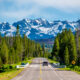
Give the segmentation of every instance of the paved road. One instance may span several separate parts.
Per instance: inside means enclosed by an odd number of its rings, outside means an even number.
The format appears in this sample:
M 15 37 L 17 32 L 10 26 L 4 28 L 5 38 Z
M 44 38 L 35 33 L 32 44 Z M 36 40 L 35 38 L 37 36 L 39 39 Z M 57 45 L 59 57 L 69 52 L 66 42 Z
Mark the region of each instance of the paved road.
M 28 68 L 24 69 L 24 71 L 22 71 L 19 75 L 12 79 L 13 80 L 80 80 L 80 75 L 76 74 L 75 72 L 67 71 L 62 71 L 58 70 L 50 65 L 48 66 L 42 66 L 42 64 L 39 64 L 42 62 L 47 60 L 44 58 L 37 58 L 33 60 L 32 63 Z

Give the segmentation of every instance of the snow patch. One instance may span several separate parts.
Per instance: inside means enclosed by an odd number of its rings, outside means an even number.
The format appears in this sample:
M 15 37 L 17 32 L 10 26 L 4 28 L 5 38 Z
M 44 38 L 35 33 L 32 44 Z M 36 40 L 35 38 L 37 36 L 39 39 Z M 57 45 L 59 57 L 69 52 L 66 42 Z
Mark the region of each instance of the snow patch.
M 5 34 L 6 31 L 2 31 L 4 30 L 0 31 L 2 34 Z
M 36 20 L 35 20 L 39 25 L 40 23 L 40 21 Z
M 50 29 L 51 28 L 39 27 L 40 33 L 42 33 L 47 34 Z
M 13 33 L 7 33 L 6 36 L 13 36 Z
M 27 32 L 26 33 L 27 38 L 28 37 L 30 33 L 30 31 L 29 31 Z
M 11 32 L 15 32 L 16 30 L 17 29 L 13 26 L 10 26 L 11 29 L 7 30 L 7 31 Z
M 28 19 L 25 20 L 27 21 L 25 22 L 30 23 L 30 20 Z
M 39 27 L 37 26 L 31 26 L 31 28 L 35 28 L 35 29 Z

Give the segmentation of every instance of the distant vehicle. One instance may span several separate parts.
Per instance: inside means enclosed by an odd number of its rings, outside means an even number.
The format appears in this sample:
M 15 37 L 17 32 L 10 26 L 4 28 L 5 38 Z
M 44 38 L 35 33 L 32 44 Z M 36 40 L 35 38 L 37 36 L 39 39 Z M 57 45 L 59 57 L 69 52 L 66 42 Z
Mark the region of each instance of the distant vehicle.
M 48 66 L 48 62 L 46 60 L 44 63 L 43 61 L 43 66 Z
M 21 63 L 21 65 L 25 65 L 25 63 Z

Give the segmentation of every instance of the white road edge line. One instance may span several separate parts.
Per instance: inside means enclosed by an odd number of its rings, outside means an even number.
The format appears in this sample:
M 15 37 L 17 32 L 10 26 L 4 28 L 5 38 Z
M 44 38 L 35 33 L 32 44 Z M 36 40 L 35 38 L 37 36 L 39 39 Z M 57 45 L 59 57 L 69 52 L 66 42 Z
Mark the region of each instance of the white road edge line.
M 49 66 L 52 70 L 53 68 L 53 70 L 57 77 L 61 80 L 63 80 L 56 72 L 52 66 L 50 64 Z

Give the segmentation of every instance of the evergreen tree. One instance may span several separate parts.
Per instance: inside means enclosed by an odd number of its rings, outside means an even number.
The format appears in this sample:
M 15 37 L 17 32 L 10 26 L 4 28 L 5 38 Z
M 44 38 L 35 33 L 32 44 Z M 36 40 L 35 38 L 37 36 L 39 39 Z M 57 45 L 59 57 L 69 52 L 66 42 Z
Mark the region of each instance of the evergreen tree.
M 6 63 L 7 65 L 8 61 L 8 48 L 4 40 L 3 41 L 1 45 L 1 52 L 2 60 L 4 64 Z
M 43 56 L 42 49 L 39 43 L 37 46 L 38 47 L 38 51 L 37 52 L 39 57 L 42 57 Z M 45 55 L 44 54 L 44 56 L 45 56 Z
M 0 69 L 2 66 L 2 60 L 0 56 Z
M 23 54 L 23 60 L 27 58 L 28 50 L 27 51 L 28 47 L 28 41 L 26 35 L 24 33 L 23 38 L 23 49 L 24 47 Z
M 25 34 L 24 35 L 23 37 L 20 36 L 19 29 L 19 25 L 17 25 L 16 34 L 12 37 L 7 37 L 6 35 L 3 37 L 2 38 L 0 34 L 0 65 L 3 64 L 12 64 L 20 62 L 23 60 L 26 60 L 26 58 L 33 57 L 38 57 L 43 56 L 42 49 L 39 43 L 35 43 L 35 42 L 27 38 Z M 43 51 L 45 54 L 45 47 L 43 47 Z
M 14 47 L 15 51 L 16 55 L 15 53 L 16 57 L 16 62 L 22 61 L 23 51 L 23 45 L 21 37 L 19 33 L 19 26 L 17 26 L 16 37 L 15 36 Z
M 75 61 L 77 61 L 77 52 L 76 47 L 75 38 L 73 34 L 71 32 L 69 44 L 70 45 L 69 49 L 70 47 L 70 60 L 72 63 L 73 59 Z
M 10 48 L 9 53 L 9 64 L 14 64 L 15 63 L 15 59 L 16 55 L 15 57 L 15 52 L 14 48 Z
M 77 64 L 80 65 L 80 35 L 79 38 L 79 42 L 78 46 L 79 44 L 79 49 L 77 49 L 78 56 L 78 60 Z
M 64 61 L 67 66 L 69 63 L 69 54 L 68 47 L 65 47 L 64 54 Z
M 19 33 L 19 25 L 17 25 L 16 36 L 17 36 L 21 35 Z
M 76 50 L 76 43 L 75 43 L 75 38 L 72 32 L 71 31 L 70 29 L 68 30 L 66 29 L 62 31 L 63 32 L 57 35 L 57 36 L 54 42 L 53 49 L 51 54 L 52 54 L 52 56 L 55 56 L 58 57 L 59 61 L 62 63 L 68 64 L 68 63 L 71 63 L 74 60 L 74 61 L 77 61 L 77 50 Z M 64 55 L 64 53 L 66 54 Z M 67 60 L 69 60 L 68 62 Z M 66 48 L 67 45 L 67 48 Z M 69 58 L 69 59 L 66 59 Z M 66 53 L 65 53 L 66 52 Z M 69 56 L 69 57 L 68 57 Z M 66 63 L 67 62 L 67 63 Z
M 45 44 L 42 44 L 42 45 L 43 57 L 45 56 Z
M 59 46 L 59 41 L 57 37 L 54 42 L 54 45 L 52 51 L 52 58 L 54 55 L 57 59 L 58 56 L 60 47 Z

